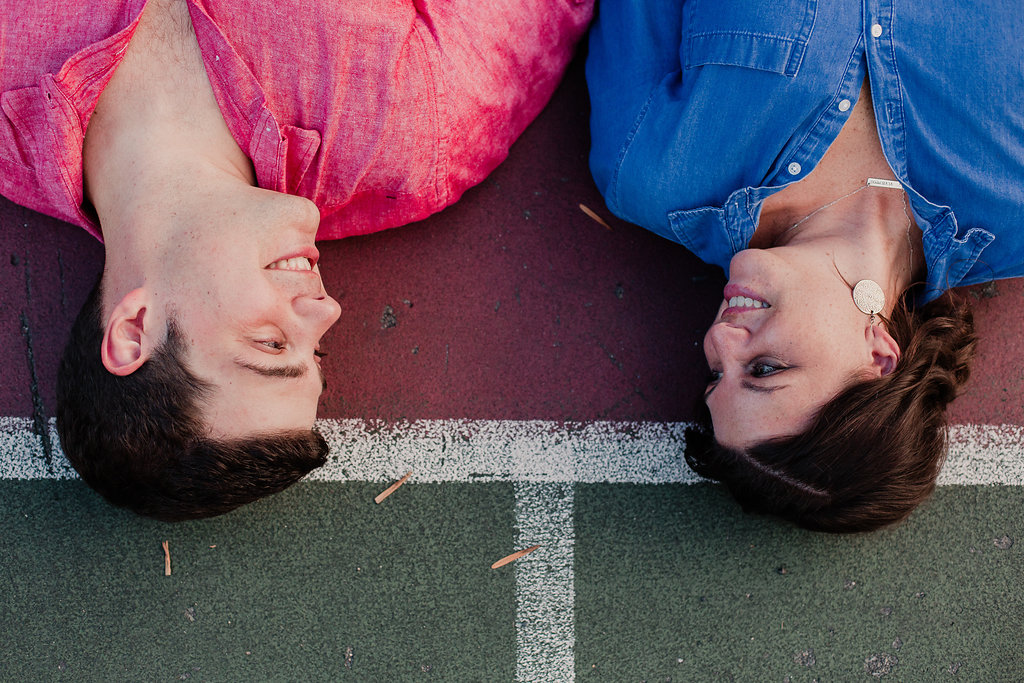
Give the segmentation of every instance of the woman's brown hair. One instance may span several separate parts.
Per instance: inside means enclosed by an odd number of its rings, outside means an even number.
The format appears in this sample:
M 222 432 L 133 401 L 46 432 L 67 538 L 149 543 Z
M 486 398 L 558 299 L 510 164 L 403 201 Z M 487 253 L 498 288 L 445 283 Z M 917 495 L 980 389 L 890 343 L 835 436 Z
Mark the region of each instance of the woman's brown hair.
M 808 529 L 836 532 L 870 531 L 902 520 L 934 490 L 937 476 L 947 453 L 945 410 L 968 378 L 977 342 L 970 307 L 963 298 L 950 292 L 919 309 L 910 309 L 905 294 L 885 324 L 903 352 L 895 370 L 889 375 L 850 385 L 822 407 L 805 433 L 762 442 L 744 451 L 728 449 L 714 441 L 710 428 L 688 430 L 685 457 L 692 470 L 704 477 L 723 482 L 746 511 L 778 515 Z

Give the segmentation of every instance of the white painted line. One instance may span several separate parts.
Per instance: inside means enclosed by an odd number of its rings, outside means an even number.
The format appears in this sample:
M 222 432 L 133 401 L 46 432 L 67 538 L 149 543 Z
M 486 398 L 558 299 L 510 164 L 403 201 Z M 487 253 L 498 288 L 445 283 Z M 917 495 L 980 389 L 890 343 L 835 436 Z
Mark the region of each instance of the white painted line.
M 937 485 L 1024 485 L 1024 428 L 1018 425 L 959 425 L 951 428 L 949 437 L 950 453 L 937 481 Z
M 516 549 L 540 543 L 539 549 L 515 562 L 516 584 L 517 681 L 524 683 L 547 683 L 553 681 L 571 681 L 575 679 L 574 570 L 574 488 L 572 483 L 544 483 L 516 482 L 515 487 Z
M 392 423 L 358 420 L 323 419 L 317 424 L 332 448 L 329 463 L 308 476 L 312 481 L 361 481 L 390 482 L 412 469 L 411 482 L 446 482 L 486 481 L 661 484 L 700 482 L 683 461 L 685 423 L 619 422 L 564 423 L 549 421 L 433 420 Z M 1024 428 L 1016 425 L 957 425 L 950 429 L 950 454 L 938 485 L 1024 485 Z M 0 417 L 0 479 L 68 479 L 78 477 L 63 456 L 51 419 L 52 464 L 48 468 L 40 437 L 32 432 L 32 421 L 28 418 Z
M 562 423 L 547 421 L 441 420 L 391 423 L 327 419 L 318 421 L 318 427 L 331 445 L 332 461 L 309 476 L 318 481 L 384 480 L 413 469 L 413 481 L 426 482 L 466 481 L 508 481 L 647 483 L 698 482 L 682 461 L 686 423 L 639 423 L 615 422 Z
M 48 466 L 41 437 L 33 432 L 32 420 L 27 418 L 9 417 L 0 417 L 0 480 L 37 479 L 77 479 L 78 475 L 64 456 L 60 449 L 54 419 L 49 421 L 50 443 L 54 445 L 51 461 Z

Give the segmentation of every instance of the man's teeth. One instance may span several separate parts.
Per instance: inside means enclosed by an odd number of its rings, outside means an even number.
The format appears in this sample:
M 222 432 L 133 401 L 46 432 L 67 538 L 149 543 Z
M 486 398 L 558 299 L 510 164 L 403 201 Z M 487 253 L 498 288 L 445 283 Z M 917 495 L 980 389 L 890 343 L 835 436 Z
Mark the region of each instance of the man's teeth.
M 270 264 L 267 269 L 274 269 L 300 271 L 309 271 L 313 269 L 309 259 L 305 257 L 292 257 L 294 258 L 283 259 Z
M 733 296 L 728 301 L 728 307 L 761 308 L 770 308 L 770 304 L 747 297 L 739 296 Z

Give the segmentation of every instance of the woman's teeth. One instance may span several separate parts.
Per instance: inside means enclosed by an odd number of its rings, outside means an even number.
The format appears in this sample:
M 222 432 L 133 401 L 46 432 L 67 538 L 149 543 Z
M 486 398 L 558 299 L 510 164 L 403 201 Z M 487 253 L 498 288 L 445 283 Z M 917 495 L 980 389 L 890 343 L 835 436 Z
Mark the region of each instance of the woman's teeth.
M 733 296 L 728 301 L 728 307 L 759 308 L 770 308 L 770 304 L 747 297 L 739 296 Z
M 274 269 L 298 271 L 309 271 L 313 269 L 309 259 L 305 257 L 292 257 L 294 258 L 283 259 L 270 264 L 267 268 Z

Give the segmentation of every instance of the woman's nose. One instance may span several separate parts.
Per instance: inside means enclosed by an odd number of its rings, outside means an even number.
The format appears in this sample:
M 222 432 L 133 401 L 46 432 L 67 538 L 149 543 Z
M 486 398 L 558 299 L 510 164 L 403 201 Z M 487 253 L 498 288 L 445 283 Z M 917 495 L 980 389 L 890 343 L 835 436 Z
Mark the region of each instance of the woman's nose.
M 705 355 L 710 359 L 714 357 L 718 358 L 735 355 L 736 353 L 749 338 L 750 334 L 745 328 L 724 322 L 718 322 L 711 326 L 706 335 L 705 342 Z

